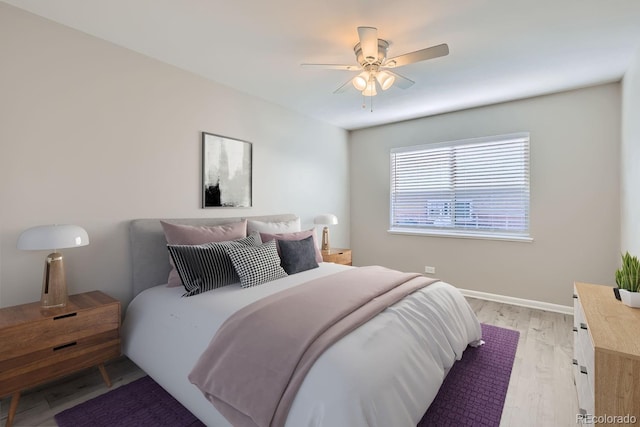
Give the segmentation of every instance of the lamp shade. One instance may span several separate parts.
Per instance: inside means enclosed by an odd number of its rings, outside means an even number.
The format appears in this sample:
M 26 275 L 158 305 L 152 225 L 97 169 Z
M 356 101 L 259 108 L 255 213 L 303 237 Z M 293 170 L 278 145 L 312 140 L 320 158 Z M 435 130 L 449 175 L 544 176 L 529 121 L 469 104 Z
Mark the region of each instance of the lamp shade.
M 88 245 L 89 241 L 88 235 L 85 229 L 79 226 L 73 225 L 47 225 L 43 226 L 38 226 L 30 228 L 21 233 L 18 239 L 17 245 L 18 249 L 25 250 L 46 250 L 76 247 Z
M 315 217 L 314 220 L 314 224 L 325 225 L 334 225 L 338 224 L 338 220 L 336 216 L 336 215 L 328 213 L 329 214 L 321 214 Z

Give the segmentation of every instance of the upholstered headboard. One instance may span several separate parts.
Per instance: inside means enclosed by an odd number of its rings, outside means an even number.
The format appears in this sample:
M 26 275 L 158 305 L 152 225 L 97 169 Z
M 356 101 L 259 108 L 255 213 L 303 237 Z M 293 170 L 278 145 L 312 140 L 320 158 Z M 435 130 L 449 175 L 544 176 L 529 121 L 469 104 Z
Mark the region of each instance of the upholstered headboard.
M 132 259 L 133 287 L 134 296 L 146 289 L 166 282 L 170 269 L 167 242 L 159 219 L 137 219 L 130 222 L 130 239 Z M 205 226 L 210 225 L 217 225 L 249 219 L 269 222 L 284 221 L 298 218 L 293 214 L 281 214 L 276 215 L 245 217 L 210 218 L 161 219 L 170 222 L 180 224 Z

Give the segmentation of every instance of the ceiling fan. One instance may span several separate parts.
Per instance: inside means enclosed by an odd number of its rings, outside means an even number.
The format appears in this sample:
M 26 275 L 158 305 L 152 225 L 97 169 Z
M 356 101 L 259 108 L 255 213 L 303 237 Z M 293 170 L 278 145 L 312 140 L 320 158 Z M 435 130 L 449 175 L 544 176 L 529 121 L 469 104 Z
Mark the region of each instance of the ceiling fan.
M 358 65 L 322 64 L 301 64 L 302 67 L 354 71 L 361 70 L 360 74 L 350 79 L 337 89 L 333 93 L 341 93 L 349 89 L 351 84 L 365 96 L 377 96 L 377 87 L 387 91 L 394 83 L 403 90 L 412 86 L 415 82 L 391 70 L 404 65 L 448 55 L 449 49 L 447 44 L 441 44 L 387 59 L 387 53 L 389 44 L 386 40 L 378 39 L 377 29 L 373 27 L 357 27 L 359 42 L 353 47 Z

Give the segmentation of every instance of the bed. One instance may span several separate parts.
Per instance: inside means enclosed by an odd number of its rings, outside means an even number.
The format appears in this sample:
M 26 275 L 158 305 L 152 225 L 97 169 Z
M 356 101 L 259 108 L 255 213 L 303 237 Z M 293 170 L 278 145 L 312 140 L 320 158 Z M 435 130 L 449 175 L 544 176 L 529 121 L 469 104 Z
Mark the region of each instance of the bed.
M 469 344 L 476 345 L 481 342 L 480 324 L 464 298 L 453 286 L 443 282 L 436 282 L 411 294 L 384 310 L 369 321 L 335 343 L 319 357 L 307 374 L 289 410 L 285 427 L 323 426 L 340 427 L 415 426 L 433 400 L 448 371 Z M 318 267 L 251 288 L 240 288 L 240 284 L 234 284 L 183 299 L 184 288 L 166 286 L 169 264 L 165 238 L 158 219 L 133 220 L 130 227 L 134 298 L 127 309 L 123 325 L 123 350 L 126 355 L 204 423 L 213 427 L 232 426 L 188 379 L 189 373 L 209 344 L 219 327 L 235 312 L 250 303 L 320 277 L 327 277 L 355 267 L 320 262 Z M 171 219 L 175 223 L 197 225 L 213 225 L 229 223 L 241 218 L 217 218 L 213 219 Z M 251 217 L 261 221 L 283 221 L 293 219 L 293 214 Z

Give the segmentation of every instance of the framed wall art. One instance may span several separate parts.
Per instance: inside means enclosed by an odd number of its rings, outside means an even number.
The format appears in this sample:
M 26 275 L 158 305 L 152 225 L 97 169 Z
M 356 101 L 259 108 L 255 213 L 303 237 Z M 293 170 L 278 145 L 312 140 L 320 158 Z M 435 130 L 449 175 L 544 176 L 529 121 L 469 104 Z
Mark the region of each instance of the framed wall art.
M 202 204 L 202 208 L 229 207 L 252 207 L 252 143 L 218 135 L 202 132 L 202 145 L 203 155 Z

